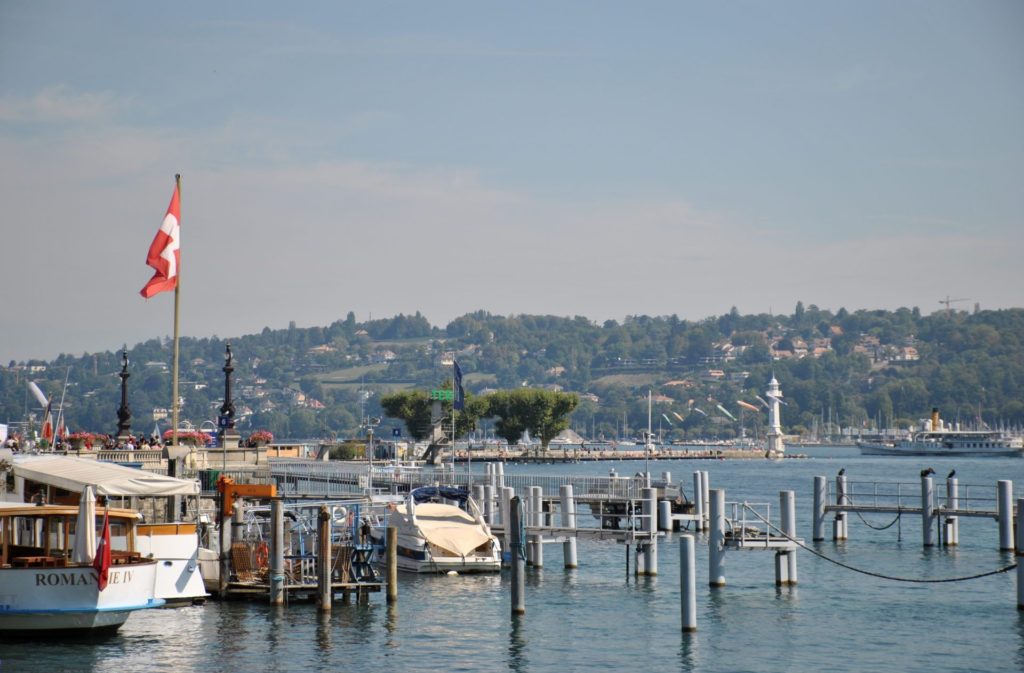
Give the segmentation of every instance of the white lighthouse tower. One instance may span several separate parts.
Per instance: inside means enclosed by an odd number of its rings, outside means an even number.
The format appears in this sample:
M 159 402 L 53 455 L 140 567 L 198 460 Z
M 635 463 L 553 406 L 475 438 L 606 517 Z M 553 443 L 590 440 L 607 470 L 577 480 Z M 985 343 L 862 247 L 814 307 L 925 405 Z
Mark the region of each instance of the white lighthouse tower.
M 782 458 L 785 450 L 781 426 L 780 409 L 782 394 L 777 380 L 773 375 L 766 393 L 769 403 L 769 427 L 767 435 L 767 443 L 766 458 Z

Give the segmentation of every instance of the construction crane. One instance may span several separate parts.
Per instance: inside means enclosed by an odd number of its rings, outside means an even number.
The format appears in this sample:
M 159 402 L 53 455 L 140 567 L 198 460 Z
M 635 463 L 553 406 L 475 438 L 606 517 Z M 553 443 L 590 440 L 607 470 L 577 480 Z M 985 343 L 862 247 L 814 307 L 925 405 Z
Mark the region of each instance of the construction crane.
M 948 294 L 945 299 L 940 299 L 939 302 L 940 304 L 944 304 L 946 308 L 946 313 L 947 317 L 951 315 L 951 309 L 950 305 L 955 302 L 968 301 L 970 298 L 950 298 Z

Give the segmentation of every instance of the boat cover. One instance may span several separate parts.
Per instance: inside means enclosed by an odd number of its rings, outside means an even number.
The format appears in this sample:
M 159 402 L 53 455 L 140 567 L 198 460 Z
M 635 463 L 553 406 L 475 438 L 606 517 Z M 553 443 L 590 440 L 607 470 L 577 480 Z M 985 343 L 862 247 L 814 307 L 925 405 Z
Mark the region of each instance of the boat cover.
M 154 496 L 195 495 L 201 493 L 198 480 L 184 480 L 148 472 L 143 470 L 94 460 L 63 456 L 16 456 L 13 471 L 16 476 L 81 494 L 87 485 L 93 485 L 96 495 L 111 496 Z
M 467 513 L 455 506 L 436 503 L 425 503 L 415 506 L 416 524 L 423 538 L 434 545 L 448 551 L 457 556 L 464 557 L 469 555 L 478 547 L 488 542 L 491 538 L 483 526 Z M 405 506 L 399 506 L 399 513 L 405 514 Z

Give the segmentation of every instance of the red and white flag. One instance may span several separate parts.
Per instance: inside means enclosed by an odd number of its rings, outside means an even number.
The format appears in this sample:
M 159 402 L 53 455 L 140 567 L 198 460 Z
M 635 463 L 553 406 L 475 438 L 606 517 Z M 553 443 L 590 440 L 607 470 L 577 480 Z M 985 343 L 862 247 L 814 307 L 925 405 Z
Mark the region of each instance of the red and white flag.
M 169 207 L 161 226 L 149 248 L 146 263 L 157 271 L 140 292 L 143 297 L 147 299 L 161 292 L 174 290 L 177 285 L 179 264 L 180 224 L 180 199 L 179 188 L 176 184 Z
M 93 566 L 97 573 L 97 579 L 99 590 L 103 591 L 108 584 L 109 574 L 109 568 L 111 564 L 109 513 L 105 510 L 102 533 L 97 548 L 93 564 Z
M 48 442 L 52 443 L 54 436 L 54 430 L 52 413 L 50 404 L 48 403 L 44 412 L 41 430 L 41 437 Z

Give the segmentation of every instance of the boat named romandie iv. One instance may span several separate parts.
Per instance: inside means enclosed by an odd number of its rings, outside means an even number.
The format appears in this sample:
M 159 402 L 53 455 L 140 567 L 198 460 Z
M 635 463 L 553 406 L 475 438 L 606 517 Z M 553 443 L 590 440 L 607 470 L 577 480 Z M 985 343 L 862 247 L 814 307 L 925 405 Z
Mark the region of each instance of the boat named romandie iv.
M 80 508 L 72 506 L 0 503 L 0 637 L 12 638 L 28 634 L 87 633 L 94 634 L 111 633 L 117 630 L 134 610 L 161 606 L 164 600 L 154 598 L 157 562 L 134 551 L 135 530 L 138 514 L 132 510 L 109 509 L 109 566 L 80 557 L 79 550 L 97 540 L 95 531 L 78 530 L 80 520 L 96 525 L 95 509 L 91 520 L 80 516 Z M 106 572 L 106 585 L 101 588 L 101 569 L 96 565 L 103 565 Z M 75 540 L 79 531 L 83 540 Z
M 971 431 L 948 427 L 939 417 L 939 410 L 935 407 L 932 411 L 932 417 L 924 423 L 924 430 L 912 433 L 909 438 L 878 439 L 857 441 L 862 454 L 869 455 L 946 456 L 1024 456 L 1024 438 L 1004 436 L 1001 432 L 989 430 Z

